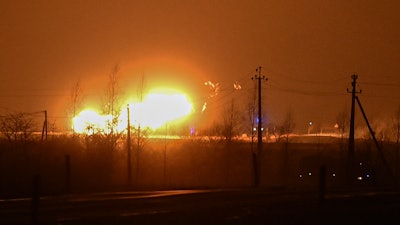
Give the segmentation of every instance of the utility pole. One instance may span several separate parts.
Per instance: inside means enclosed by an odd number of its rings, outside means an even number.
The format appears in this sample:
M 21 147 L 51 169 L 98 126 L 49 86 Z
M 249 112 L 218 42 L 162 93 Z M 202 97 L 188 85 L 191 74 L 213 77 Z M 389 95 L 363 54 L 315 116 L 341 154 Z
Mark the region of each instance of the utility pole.
M 45 117 L 43 125 L 42 132 L 41 140 L 43 143 L 44 136 L 46 141 L 47 140 L 48 132 L 48 125 L 46 124 L 48 124 L 47 120 L 48 122 L 47 117 L 47 110 L 42 111 L 44 112 L 44 117 Z
M 128 188 L 132 187 L 131 186 L 131 135 L 130 118 L 130 111 L 129 104 L 127 104 L 127 170 Z
M 266 80 L 268 79 L 261 75 L 261 71 L 262 67 L 260 65 L 256 70 L 257 74 L 253 77 L 251 78 L 254 80 L 258 80 L 258 127 L 257 132 L 258 136 L 257 137 L 258 141 L 257 148 L 257 152 L 253 152 L 253 157 L 254 177 L 254 186 L 257 187 L 259 186 L 259 155 L 261 154 L 262 148 L 262 100 L 261 102 L 262 94 L 261 82 L 262 80 Z
M 140 161 L 141 139 L 141 127 L 139 122 L 137 129 L 137 136 L 136 149 L 135 156 L 136 172 L 135 181 L 136 185 L 137 185 L 139 181 L 140 169 Z
M 347 92 L 352 94 L 351 108 L 350 125 L 349 137 L 348 146 L 348 172 L 349 180 L 350 182 L 353 177 L 355 159 L 355 140 L 354 136 L 355 132 L 355 105 L 356 95 L 357 93 L 361 93 L 361 91 L 357 92 L 356 89 L 356 83 L 358 76 L 359 75 L 354 74 L 351 76 L 352 80 L 352 89 L 351 91 L 347 90 Z
M 347 92 L 352 94 L 352 101 L 351 114 L 350 123 L 349 140 L 348 163 L 348 180 L 351 184 L 354 178 L 355 154 L 355 143 L 354 138 L 355 130 L 354 126 L 355 120 L 355 100 L 357 103 L 365 121 L 373 140 L 378 151 L 380 157 L 390 176 L 395 177 L 386 159 L 373 131 L 361 103 L 357 95 L 355 95 L 361 93 L 361 90 L 356 92 L 356 81 L 358 76 L 354 74 L 350 77 L 353 79 L 352 84 L 352 91 L 347 90 Z
M 356 95 L 356 99 L 359 106 L 361 112 L 367 125 L 367 126 L 372 137 L 379 154 L 379 158 L 380 157 L 390 176 L 392 177 L 396 184 L 397 184 L 397 182 L 393 172 L 383 153 L 381 146 L 379 144 L 377 139 L 376 138 L 375 133 L 372 129 L 365 112 L 358 97 Z
M 163 163 L 163 175 L 164 183 L 163 181 L 165 188 L 167 185 L 167 142 L 168 122 L 166 122 L 165 125 L 165 131 L 164 142 L 164 146 Z

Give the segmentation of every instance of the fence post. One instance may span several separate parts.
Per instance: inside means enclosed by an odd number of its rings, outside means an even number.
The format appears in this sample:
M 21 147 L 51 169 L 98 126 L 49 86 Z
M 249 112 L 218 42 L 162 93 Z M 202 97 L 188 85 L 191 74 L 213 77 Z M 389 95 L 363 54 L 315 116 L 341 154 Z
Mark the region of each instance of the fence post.
M 39 224 L 38 218 L 40 202 L 40 198 L 41 180 L 40 175 L 35 175 L 32 182 L 33 186 L 32 193 L 32 223 L 35 224 Z
M 65 160 L 66 172 L 65 177 L 66 175 L 65 179 L 66 183 L 65 182 L 66 186 L 66 194 L 70 194 L 71 192 L 71 164 L 70 155 L 68 154 L 66 155 L 65 156 Z
M 323 204 L 325 198 L 326 186 L 326 167 L 327 166 L 323 165 L 320 167 L 319 174 L 319 203 L 322 204 Z

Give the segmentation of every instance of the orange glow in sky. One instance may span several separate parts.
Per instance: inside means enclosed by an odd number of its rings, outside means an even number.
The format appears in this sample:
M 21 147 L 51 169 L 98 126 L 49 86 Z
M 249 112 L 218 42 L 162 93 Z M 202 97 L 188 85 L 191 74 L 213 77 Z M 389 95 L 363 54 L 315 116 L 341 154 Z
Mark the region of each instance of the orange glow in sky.
M 164 90 L 164 93 L 158 92 L 154 92 L 147 95 L 142 102 L 129 102 L 130 112 L 130 120 L 131 126 L 135 126 L 148 127 L 154 130 L 161 127 L 165 124 L 184 117 L 192 113 L 193 109 L 192 104 L 186 96 L 185 94 L 170 91 L 167 94 Z M 84 110 L 73 119 L 72 124 L 74 131 L 78 133 L 103 132 L 108 132 L 109 128 L 107 126 L 111 120 L 111 115 L 102 115 L 93 110 Z M 124 131 L 127 126 L 127 110 L 126 105 L 120 110 L 119 122 L 116 129 L 119 131 Z

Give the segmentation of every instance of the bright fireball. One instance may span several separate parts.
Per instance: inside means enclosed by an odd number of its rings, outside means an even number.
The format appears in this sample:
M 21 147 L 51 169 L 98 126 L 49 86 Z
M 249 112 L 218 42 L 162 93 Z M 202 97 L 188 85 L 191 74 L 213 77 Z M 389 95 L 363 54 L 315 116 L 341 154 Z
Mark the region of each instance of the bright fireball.
M 161 127 L 168 122 L 173 122 L 173 121 L 184 117 L 188 115 L 192 112 L 193 108 L 191 103 L 185 95 L 180 93 L 151 93 L 146 96 L 143 102 L 129 102 L 130 112 L 130 116 L 131 126 L 135 126 L 148 127 L 152 129 L 156 129 Z M 81 133 L 85 133 L 95 128 L 98 130 L 107 131 L 107 125 L 111 119 L 111 115 L 101 115 L 92 110 L 85 110 L 72 120 L 75 132 Z M 118 131 L 124 131 L 127 126 L 127 110 L 126 105 L 120 110 L 119 123 L 117 127 Z

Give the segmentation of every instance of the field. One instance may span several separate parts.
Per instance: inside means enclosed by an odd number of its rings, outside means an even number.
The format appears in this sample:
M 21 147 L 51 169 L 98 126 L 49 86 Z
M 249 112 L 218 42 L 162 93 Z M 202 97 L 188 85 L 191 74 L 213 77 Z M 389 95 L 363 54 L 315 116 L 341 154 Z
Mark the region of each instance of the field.
M 42 143 L 31 143 L 19 144 L 2 142 L 0 154 L 0 199 L 32 196 L 34 176 L 40 180 L 40 195 L 45 196 L 60 195 L 72 193 L 84 193 L 141 190 L 191 189 L 196 188 L 231 188 L 254 187 L 253 153 L 258 145 L 240 141 L 227 141 L 211 139 L 147 139 L 139 150 L 134 143 L 131 150 L 131 170 L 129 182 L 127 151 L 125 143 L 121 142 L 117 148 L 111 151 L 105 148 L 88 146 L 85 140 L 75 137 L 55 136 Z M 319 190 L 322 180 L 327 189 L 340 189 L 350 185 L 346 180 L 347 145 L 345 140 L 329 137 L 304 137 L 291 139 L 288 143 L 264 143 L 262 151 L 258 153 L 259 176 L 259 186 L 268 188 L 304 190 Z M 355 187 L 370 188 L 392 188 L 399 182 L 399 146 L 388 143 L 382 143 L 383 151 L 381 155 L 370 140 L 356 140 L 355 171 L 350 184 Z

